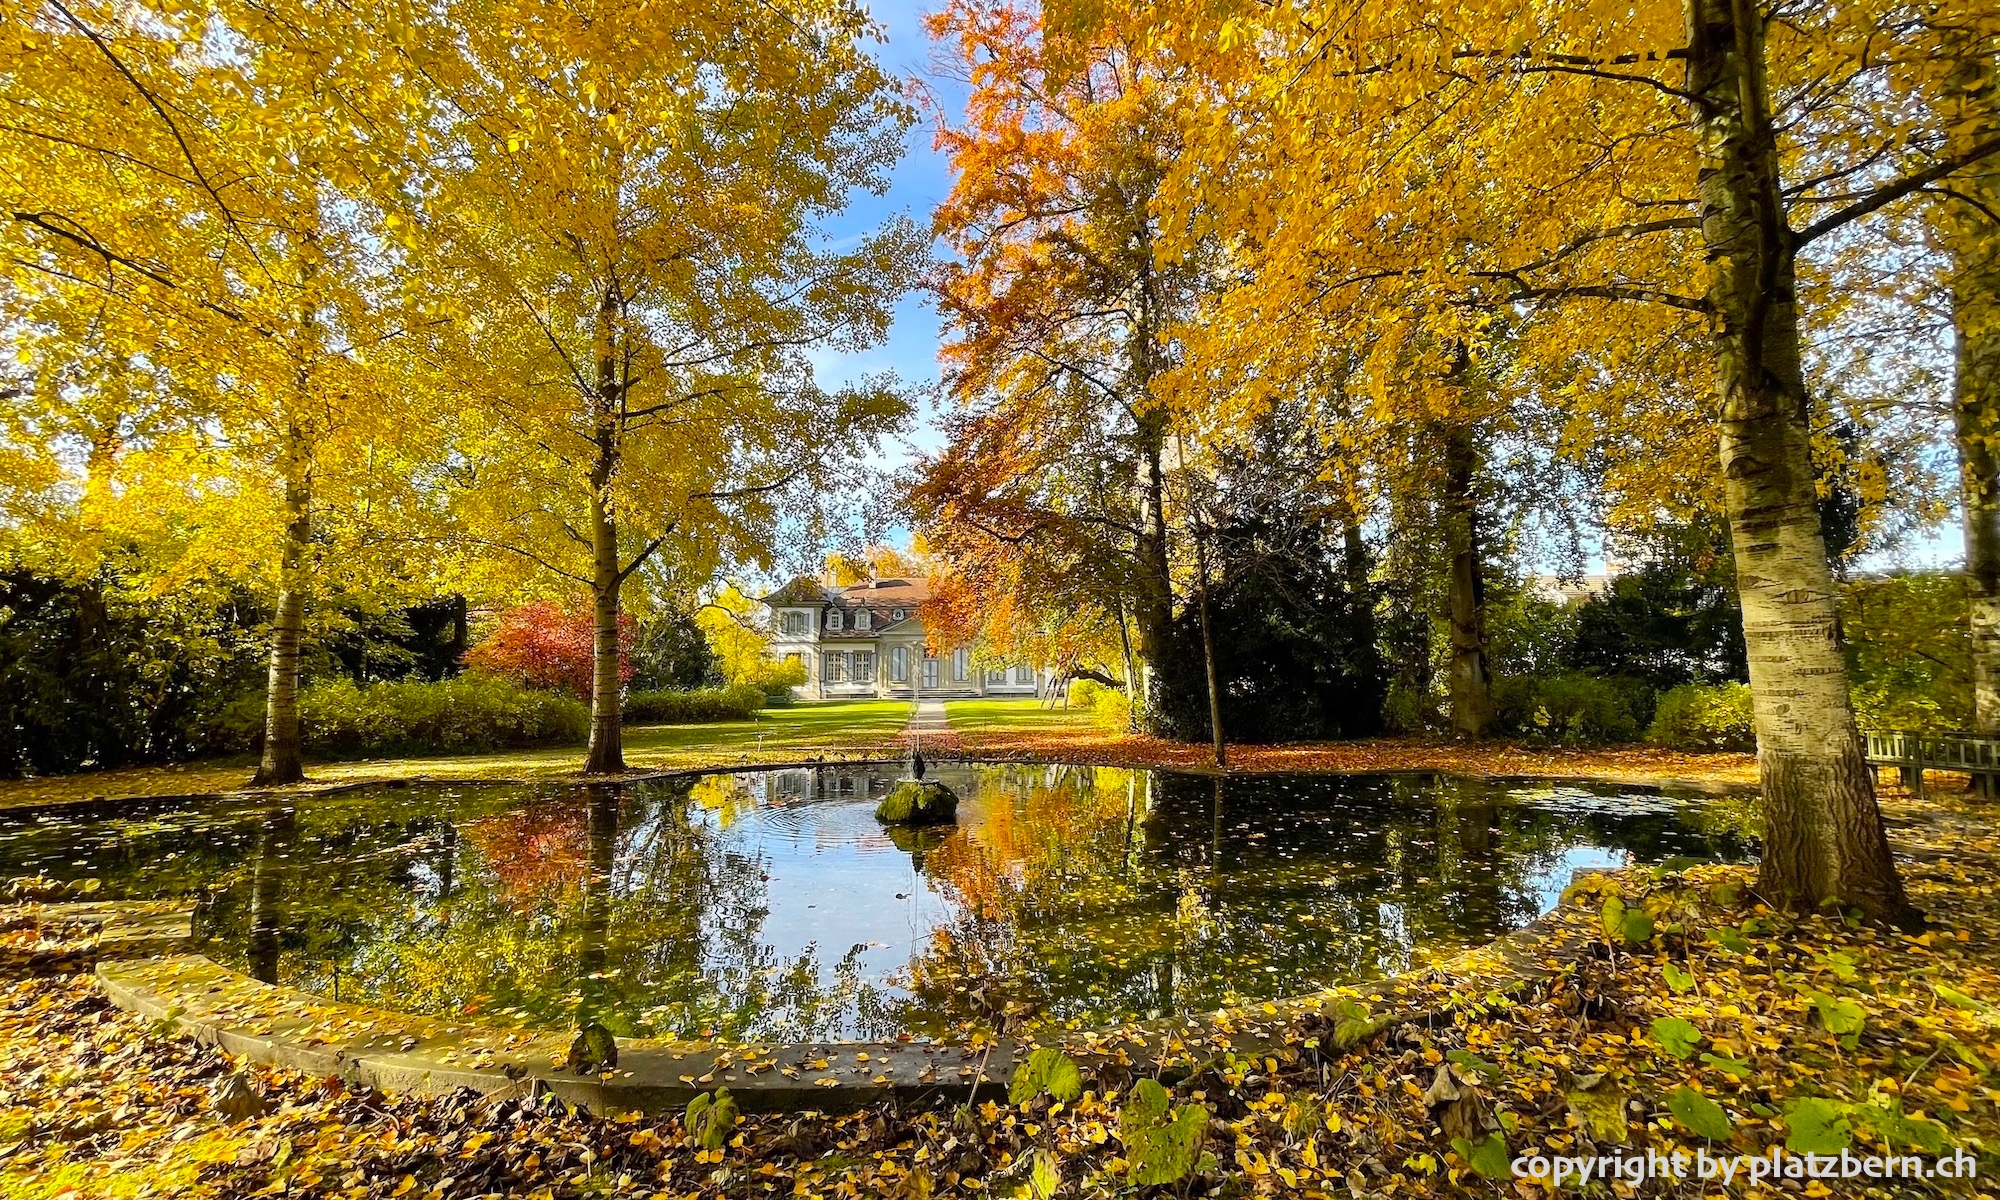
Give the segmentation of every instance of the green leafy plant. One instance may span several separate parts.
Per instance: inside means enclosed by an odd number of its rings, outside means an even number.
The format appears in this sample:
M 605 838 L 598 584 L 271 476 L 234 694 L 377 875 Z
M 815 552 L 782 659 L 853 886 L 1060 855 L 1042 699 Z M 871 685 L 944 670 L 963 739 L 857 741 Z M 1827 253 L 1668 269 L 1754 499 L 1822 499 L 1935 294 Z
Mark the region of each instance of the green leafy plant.
M 687 724 L 752 719 L 768 702 L 764 688 L 746 684 L 727 688 L 680 690 L 635 691 L 626 698 L 623 711 L 625 720 L 632 724 Z
M 1804 1098 L 1786 1107 L 1786 1148 L 1798 1153 L 1833 1154 L 1852 1146 L 1852 1123 L 1848 1115 L 1848 1106 L 1837 1101 L 1823 1098 Z
M 1695 1047 L 1703 1037 L 1700 1030 L 1690 1022 L 1678 1017 L 1662 1017 L 1651 1022 L 1650 1031 L 1652 1039 L 1676 1059 L 1685 1060 L 1691 1057 Z
M 1382 1023 L 1372 1017 L 1370 1008 L 1361 1002 L 1348 998 L 1342 998 L 1335 1004 L 1333 1038 L 1336 1049 L 1344 1049 L 1372 1035 L 1381 1028 Z
M 1189 1174 L 1199 1159 L 1210 1116 L 1208 1108 L 1196 1102 L 1173 1107 L 1168 1091 L 1156 1081 L 1148 1079 L 1135 1084 L 1126 1103 L 1119 1110 L 1118 1131 L 1131 1165 L 1131 1182 L 1142 1186 L 1174 1183 Z
M 1810 1001 L 1823 1026 L 1837 1037 L 1856 1035 L 1865 1027 L 1867 1011 L 1860 1003 L 1844 998 L 1838 998 L 1821 992 L 1811 994 Z
M 1675 1090 L 1668 1098 L 1668 1109 L 1682 1125 L 1698 1136 L 1717 1141 L 1727 1140 L 1733 1132 L 1733 1126 L 1725 1110 L 1717 1103 L 1691 1087 L 1683 1085 Z
M 1601 919 L 1607 941 L 1637 946 L 1653 938 L 1655 930 L 1654 918 L 1642 908 L 1628 907 L 1619 895 L 1608 895 L 1601 910 Z
M 1493 1180 L 1508 1180 L 1511 1176 L 1511 1157 L 1503 1134 L 1495 1131 L 1476 1144 L 1464 1137 L 1451 1139 L 1453 1148 L 1468 1164 L 1475 1173 Z
M 724 1147 L 738 1119 L 737 1107 L 727 1088 L 719 1088 L 715 1092 L 698 1094 L 687 1107 L 683 1123 L 694 1143 L 702 1150 L 718 1150 Z
M 1081 1095 L 1083 1086 L 1081 1072 L 1077 1063 L 1059 1049 L 1045 1047 L 1034 1050 L 1026 1060 L 1017 1065 L 1009 1085 L 1009 1103 L 1022 1104 L 1044 1093 L 1061 1102 L 1072 1102 Z

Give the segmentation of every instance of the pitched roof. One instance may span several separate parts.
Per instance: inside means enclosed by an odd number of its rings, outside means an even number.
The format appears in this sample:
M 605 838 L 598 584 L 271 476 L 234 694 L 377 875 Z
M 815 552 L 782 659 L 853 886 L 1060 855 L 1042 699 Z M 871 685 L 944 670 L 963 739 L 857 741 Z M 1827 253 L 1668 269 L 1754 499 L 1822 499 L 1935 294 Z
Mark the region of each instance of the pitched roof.
M 777 590 L 757 599 L 766 605 L 793 604 L 818 604 L 828 602 L 832 597 L 819 584 L 804 576 L 797 576 Z
M 836 604 L 844 609 L 866 608 L 873 612 L 903 608 L 910 616 L 929 596 L 928 583 L 922 580 L 891 578 L 867 581 L 840 588 L 827 588 L 801 575 L 777 590 L 758 599 L 767 606 Z M 885 621 L 893 619 L 883 615 L 876 619 Z
M 927 581 L 890 578 L 863 582 L 835 591 L 834 600 L 845 605 L 913 609 L 929 598 Z

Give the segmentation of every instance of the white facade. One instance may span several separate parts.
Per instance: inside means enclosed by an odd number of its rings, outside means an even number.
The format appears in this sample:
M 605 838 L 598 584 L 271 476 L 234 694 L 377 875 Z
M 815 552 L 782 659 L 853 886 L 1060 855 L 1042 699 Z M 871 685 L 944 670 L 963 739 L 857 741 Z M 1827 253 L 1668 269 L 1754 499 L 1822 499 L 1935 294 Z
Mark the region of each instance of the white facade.
M 779 660 L 799 661 L 807 668 L 807 683 L 793 689 L 799 698 L 892 697 L 1040 696 L 1044 690 L 1046 674 L 1022 663 L 997 667 L 975 663 L 970 647 L 958 647 L 938 657 L 928 653 L 918 608 L 929 594 L 923 582 L 895 579 L 876 580 L 832 590 L 802 578 L 761 599 L 770 611 L 771 651 Z

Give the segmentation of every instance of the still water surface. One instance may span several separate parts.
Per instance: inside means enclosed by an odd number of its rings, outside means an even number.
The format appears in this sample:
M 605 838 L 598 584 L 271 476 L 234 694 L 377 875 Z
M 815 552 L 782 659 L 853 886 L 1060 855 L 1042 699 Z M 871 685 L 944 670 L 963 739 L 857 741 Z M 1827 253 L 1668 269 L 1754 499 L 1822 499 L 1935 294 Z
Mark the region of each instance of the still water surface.
M 1627 789 L 1487 783 L 1430 775 L 1210 777 L 1089 767 L 1009 765 L 933 768 L 962 798 L 958 824 L 924 831 L 884 830 L 871 813 L 900 767 L 852 766 L 726 774 L 612 788 L 477 785 L 383 788 L 275 805 L 164 801 L 115 808 L 0 812 L 0 876 L 98 877 L 111 897 L 194 897 L 204 951 L 263 978 L 362 1003 L 540 1027 L 564 1027 L 592 1015 L 621 1035 L 806 1039 L 944 1035 L 1001 1021 L 1099 1023 L 1282 996 L 1393 973 L 1483 942 L 1549 909 L 1576 868 L 1745 855 L 1734 806 Z

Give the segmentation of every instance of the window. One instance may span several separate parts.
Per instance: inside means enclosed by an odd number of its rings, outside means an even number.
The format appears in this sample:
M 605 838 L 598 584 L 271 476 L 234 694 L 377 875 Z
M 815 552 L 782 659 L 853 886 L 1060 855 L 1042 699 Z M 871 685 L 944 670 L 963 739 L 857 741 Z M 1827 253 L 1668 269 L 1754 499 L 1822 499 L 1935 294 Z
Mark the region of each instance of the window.
M 782 617 L 782 632 L 789 636 L 803 636 L 807 631 L 807 613 L 796 611 L 786 611 Z
M 805 657 L 802 653 L 795 652 L 786 654 L 785 659 L 786 663 L 793 664 L 804 665 L 805 661 Z
M 923 661 L 923 686 L 930 688 L 937 688 L 939 680 L 939 660 L 934 657 L 926 655 Z
M 855 618 L 855 630 L 866 631 L 870 630 L 872 623 L 872 614 L 865 608 L 858 611 Z
M 823 657 L 822 683 L 842 683 L 847 681 L 849 656 L 848 652 L 825 651 Z
M 906 615 L 906 610 L 901 608 L 893 609 L 892 616 L 893 620 L 900 621 L 904 619 Z
M 1007 682 L 1007 673 L 1005 668 L 995 668 L 987 670 L 987 681 L 989 685 L 1001 685 Z
M 827 611 L 826 628 L 835 631 L 843 629 L 843 617 L 841 612 L 838 608 Z
M 894 646 L 889 653 L 890 682 L 899 684 L 907 683 L 909 676 L 909 648 L 904 646 Z
M 954 682 L 962 683 L 968 681 L 971 677 L 970 653 L 968 648 L 961 647 L 953 651 L 951 661 L 952 665 L 951 677 Z
M 860 650 L 854 652 L 853 682 L 860 684 L 873 684 L 875 680 L 875 653 L 871 650 Z
M 1034 667 L 1027 665 L 1017 665 L 1014 669 L 1014 680 L 1016 684 L 1032 684 L 1035 680 Z

